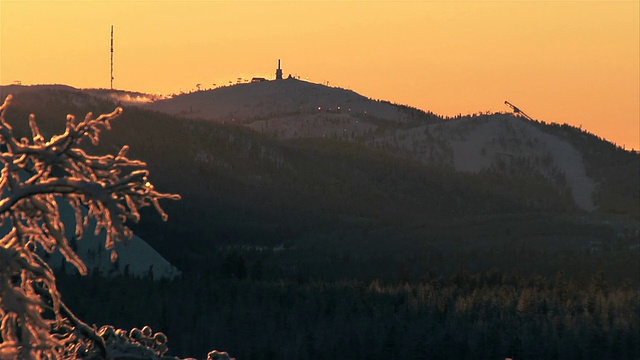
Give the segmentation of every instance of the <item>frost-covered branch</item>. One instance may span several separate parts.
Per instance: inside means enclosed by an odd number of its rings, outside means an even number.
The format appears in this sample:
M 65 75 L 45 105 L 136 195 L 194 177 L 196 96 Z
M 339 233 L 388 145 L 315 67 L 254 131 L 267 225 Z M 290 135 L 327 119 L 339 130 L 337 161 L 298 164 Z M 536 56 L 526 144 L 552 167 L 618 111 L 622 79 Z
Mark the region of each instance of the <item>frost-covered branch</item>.
M 79 124 L 72 115 L 68 115 L 64 133 L 45 139 L 39 128 L 34 115 L 29 116 L 32 138 L 17 139 L 5 116 L 12 99 L 10 95 L 0 107 L 0 145 L 4 150 L 0 152 L 0 226 L 9 231 L 0 239 L 0 313 L 2 320 L 0 331 L 0 359 L 57 359 L 79 343 L 81 338 L 89 340 L 98 351 L 107 352 L 109 348 L 99 341 L 100 335 L 86 333 L 93 330 L 74 316 L 62 302 L 55 283 L 55 277 L 51 269 L 35 251 L 41 249 L 50 253 L 57 250 L 83 274 L 87 273 L 87 266 L 70 247 L 60 215 L 60 202 L 70 204 L 75 214 L 75 238 L 81 240 L 92 219 L 96 222 L 95 230 L 96 236 L 105 230 L 105 248 L 111 251 L 111 260 L 116 261 L 115 243 L 129 240 L 133 234 L 127 223 L 131 221 L 136 222 L 140 219 L 139 209 L 152 205 L 165 221 L 168 217 L 159 204 L 160 199 L 178 200 L 180 195 L 159 193 L 149 181 L 145 162 L 127 158 L 128 147 L 124 146 L 116 155 L 90 156 L 80 146 L 85 137 L 97 146 L 101 131 L 111 128 L 110 122 L 122 114 L 122 108 L 94 118 L 90 112 Z M 52 319 L 42 316 L 47 309 L 53 313 Z

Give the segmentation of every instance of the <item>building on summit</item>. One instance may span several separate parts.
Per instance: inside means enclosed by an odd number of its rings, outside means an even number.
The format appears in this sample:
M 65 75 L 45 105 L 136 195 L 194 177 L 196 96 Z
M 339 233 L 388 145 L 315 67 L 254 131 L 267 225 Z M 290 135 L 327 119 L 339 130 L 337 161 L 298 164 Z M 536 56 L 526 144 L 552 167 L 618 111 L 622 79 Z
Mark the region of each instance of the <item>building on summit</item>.
M 283 80 L 283 72 L 281 68 L 281 61 L 282 60 L 278 59 L 278 66 L 276 70 L 276 74 L 275 80 Z M 251 83 L 256 83 L 269 81 L 269 80 L 263 77 L 254 77 L 251 79 Z M 289 76 L 290 80 L 292 77 L 290 74 Z
M 280 59 L 278 59 L 278 68 L 276 70 L 276 80 L 282 80 L 283 78 L 283 73 L 280 64 Z

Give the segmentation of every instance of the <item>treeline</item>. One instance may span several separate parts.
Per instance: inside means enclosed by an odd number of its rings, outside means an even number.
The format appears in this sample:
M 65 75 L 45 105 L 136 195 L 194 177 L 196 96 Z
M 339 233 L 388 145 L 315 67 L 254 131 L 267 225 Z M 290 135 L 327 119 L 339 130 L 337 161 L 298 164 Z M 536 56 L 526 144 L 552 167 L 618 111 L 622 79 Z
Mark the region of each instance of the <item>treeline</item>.
M 123 277 L 112 279 L 93 277 L 78 278 L 67 276 L 60 277 L 60 288 L 68 304 L 81 318 L 99 325 L 107 323 L 126 329 L 147 325 L 168 335 L 171 354 L 202 357 L 211 348 L 224 349 L 239 359 L 391 359 L 498 359 L 508 357 L 519 359 L 637 359 L 640 355 L 640 293 L 636 284 L 609 285 L 600 273 L 587 281 L 577 281 L 561 273 L 551 277 L 525 277 L 496 272 L 484 272 L 472 275 L 461 273 L 445 276 L 431 275 L 423 281 L 406 283 L 350 280 L 301 283 L 291 279 L 261 281 L 213 273 L 154 283 L 148 280 Z

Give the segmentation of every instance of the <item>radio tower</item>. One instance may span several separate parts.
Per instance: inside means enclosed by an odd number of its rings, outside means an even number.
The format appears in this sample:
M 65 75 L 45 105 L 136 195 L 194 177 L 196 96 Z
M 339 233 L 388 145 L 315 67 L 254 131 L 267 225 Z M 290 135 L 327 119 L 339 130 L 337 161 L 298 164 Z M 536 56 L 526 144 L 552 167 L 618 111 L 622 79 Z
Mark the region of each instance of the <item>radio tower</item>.
M 113 25 L 111 25 L 111 45 L 110 49 L 111 61 L 111 69 L 110 82 L 111 90 L 113 90 L 113 79 L 114 81 L 113 70 L 114 66 L 113 61 L 114 49 L 113 45 L 114 41 L 113 32 Z

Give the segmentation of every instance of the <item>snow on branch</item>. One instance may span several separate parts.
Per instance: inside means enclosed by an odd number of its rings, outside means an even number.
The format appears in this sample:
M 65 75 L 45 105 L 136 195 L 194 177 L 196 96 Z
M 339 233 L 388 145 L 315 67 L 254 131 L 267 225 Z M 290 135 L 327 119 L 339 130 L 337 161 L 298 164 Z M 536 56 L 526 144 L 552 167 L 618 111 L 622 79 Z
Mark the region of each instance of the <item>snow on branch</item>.
M 56 289 L 55 277 L 51 269 L 35 251 L 39 248 L 50 253 L 57 250 L 83 274 L 87 274 L 87 267 L 71 247 L 65 234 L 65 224 L 61 221 L 59 201 L 67 202 L 75 212 L 75 238 L 80 241 L 92 220 L 96 221 L 95 234 L 106 233 L 105 248 L 111 251 L 111 260 L 116 261 L 115 243 L 128 240 L 134 235 L 127 225 L 128 221 L 138 222 L 140 218 L 139 209 L 152 205 L 166 221 L 167 215 L 159 204 L 160 199 L 179 200 L 180 195 L 159 193 L 149 181 L 145 162 L 127 158 L 128 147 L 124 146 L 116 155 L 95 156 L 87 154 L 79 145 L 87 138 L 97 146 L 101 131 L 111 129 L 110 122 L 122 114 L 121 108 L 94 118 L 91 112 L 78 124 L 73 115 L 68 115 L 64 133 L 44 139 L 33 114 L 28 119 L 32 137 L 19 139 L 14 136 L 12 128 L 5 118 L 6 111 L 12 100 L 11 94 L 0 107 L 0 226 L 10 231 L 0 239 L 0 315 L 2 319 L 0 330 L 0 359 L 54 359 L 74 349 L 79 336 L 93 340 L 95 346 L 105 352 L 107 348 L 94 331 L 79 320 L 64 306 Z M 52 319 L 44 319 L 43 314 L 48 309 L 56 316 Z

